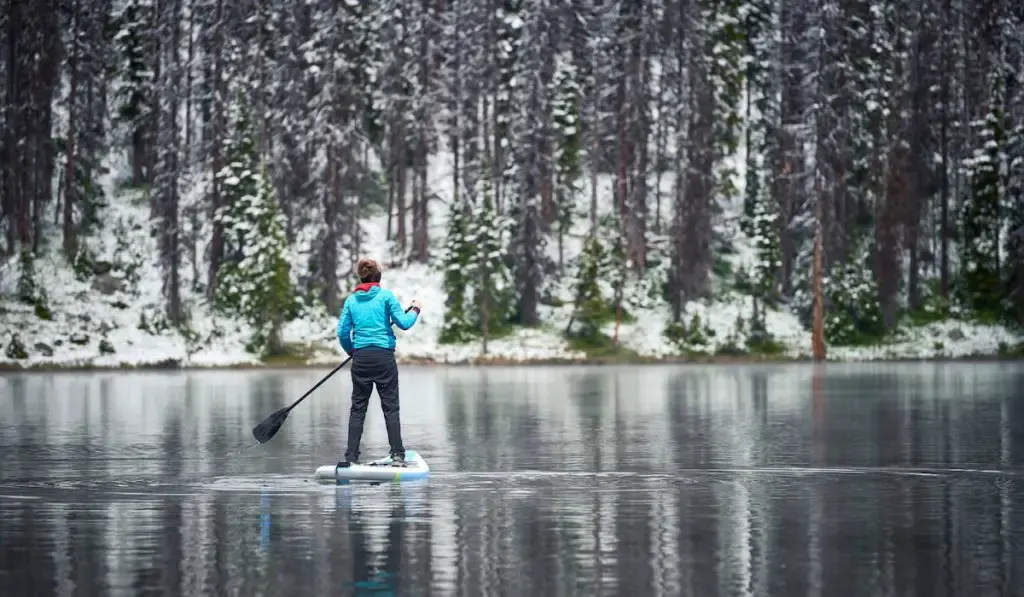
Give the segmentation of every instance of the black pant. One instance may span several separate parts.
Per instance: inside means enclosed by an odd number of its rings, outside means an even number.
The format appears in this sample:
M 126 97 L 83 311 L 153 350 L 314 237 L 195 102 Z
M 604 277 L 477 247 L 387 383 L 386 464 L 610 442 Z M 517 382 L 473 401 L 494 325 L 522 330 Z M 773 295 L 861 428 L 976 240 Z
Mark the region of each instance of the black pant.
M 399 414 L 399 389 L 398 370 L 393 351 L 381 348 L 369 347 L 356 350 L 353 355 L 351 374 L 353 389 L 349 421 L 348 442 L 345 457 L 347 461 L 354 461 L 358 459 L 362 432 L 370 395 L 375 384 L 379 395 L 390 445 L 390 455 L 404 455 Z

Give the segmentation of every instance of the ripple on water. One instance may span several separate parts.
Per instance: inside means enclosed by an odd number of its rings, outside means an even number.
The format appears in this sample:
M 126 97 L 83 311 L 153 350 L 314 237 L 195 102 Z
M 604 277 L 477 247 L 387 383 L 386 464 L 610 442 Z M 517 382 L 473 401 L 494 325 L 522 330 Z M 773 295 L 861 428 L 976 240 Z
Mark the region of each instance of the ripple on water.
M 501 492 L 512 499 L 533 496 L 536 491 L 554 485 L 567 489 L 598 491 L 617 491 L 642 490 L 653 485 L 682 484 L 700 484 L 725 477 L 737 479 L 755 475 L 771 478 L 832 476 L 917 477 L 954 479 L 975 476 L 1014 478 L 1024 476 L 1024 469 L 1002 469 L 914 467 L 722 467 L 679 469 L 671 473 L 619 471 L 553 471 L 531 470 L 490 472 L 466 471 L 433 472 L 428 479 L 401 483 L 353 482 L 340 485 L 356 492 L 377 486 L 431 487 L 460 492 Z M 188 496 L 209 492 L 251 494 L 304 494 L 329 493 L 339 485 L 318 482 L 311 474 L 251 474 L 167 479 L 142 476 L 115 476 L 81 477 L 43 480 L 31 479 L 11 480 L 0 485 L 0 491 L 9 499 L 100 499 L 117 496 Z

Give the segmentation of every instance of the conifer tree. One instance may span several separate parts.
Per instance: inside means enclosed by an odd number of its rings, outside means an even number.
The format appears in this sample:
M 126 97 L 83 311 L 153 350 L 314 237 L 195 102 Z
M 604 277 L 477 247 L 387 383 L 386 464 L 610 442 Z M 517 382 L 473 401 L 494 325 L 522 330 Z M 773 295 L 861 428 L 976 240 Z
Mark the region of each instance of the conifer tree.
M 456 193 L 456 197 L 452 202 L 449 213 L 445 250 L 443 259 L 444 267 L 444 288 L 446 296 L 444 323 L 439 338 L 442 343 L 458 343 L 466 340 L 472 334 L 472 325 L 466 312 L 468 286 L 470 282 L 470 267 L 474 249 L 469 240 L 471 220 L 467 202 L 463 200 L 461 194 Z
M 765 163 L 772 151 L 775 139 L 775 125 L 779 112 L 774 91 L 776 80 L 771 66 L 776 62 L 774 48 L 774 32 L 771 23 L 776 8 L 770 0 L 750 0 L 743 19 L 743 38 L 746 43 L 749 59 L 746 64 L 744 80 L 747 96 L 745 115 L 746 125 L 746 169 L 745 192 L 741 229 L 750 236 L 755 235 L 754 226 L 755 206 L 764 190 L 771 183 L 765 171 Z
M 753 234 L 753 243 L 757 256 L 757 261 L 754 267 L 753 291 L 757 299 L 769 306 L 773 305 L 778 298 L 778 290 L 777 277 L 782 265 L 778 229 L 778 210 L 773 198 L 766 193 L 762 193 L 756 200 L 753 206 L 752 230 Z
M 630 265 L 626 255 L 626 241 L 622 220 L 613 214 L 604 218 L 603 227 L 605 231 L 603 236 L 608 239 L 607 258 L 603 266 L 603 278 L 607 280 L 611 288 L 615 317 L 615 334 L 612 342 L 618 345 L 618 333 L 623 314 L 623 304 L 627 273 Z
M 247 105 L 241 103 L 237 107 L 233 137 L 228 148 L 226 165 L 218 175 L 224 187 L 224 202 L 215 217 L 224 230 L 225 244 L 225 260 L 220 268 L 215 303 L 222 312 L 241 315 L 255 330 L 249 348 L 254 352 L 274 353 L 280 350 L 280 329 L 286 319 L 293 316 L 298 306 L 294 296 L 287 254 L 288 248 L 285 232 L 286 224 L 277 201 L 274 188 L 265 166 L 257 154 Z
M 841 345 L 863 344 L 879 338 L 884 332 L 878 289 L 868 264 L 868 249 L 860 244 L 851 254 L 851 258 L 841 264 L 836 265 L 824 289 L 829 308 L 825 318 L 825 337 L 830 344 Z
M 489 168 L 485 168 L 481 181 L 482 197 L 476 206 L 469 241 L 473 249 L 469 262 L 469 267 L 474 302 L 483 339 L 483 353 L 487 352 L 488 339 L 493 331 L 507 322 L 513 302 L 512 274 L 505 261 L 508 226 L 507 220 L 497 213 L 491 188 Z
M 1001 282 L 998 264 L 998 252 L 1000 225 L 999 205 L 1003 191 L 1000 169 L 1004 150 L 1003 124 L 999 110 L 993 107 L 979 125 L 978 148 L 967 164 L 970 176 L 971 196 L 964 202 L 962 216 L 960 301 L 977 316 L 988 319 L 997 317 L 1001 307 L 999 298 Z
M 702 0 L 699 4 L 707 24 L 709 37 L 707 46 L 715 105 L 714 134 L 714 148 L 713 152 L 716 168 L 716 184 L 723 196 L 733 196 L 736 191 L 735 177 L 737 172 L 723 159 L 735 151 L 738 143 L 738 132 L 741 121 L 739 101 L 742 93 L 744 74 L 743 62 L 745 45 L 745 33 L 741 16 L 744 0 Z
M 581 91 L 576 80 L 577 73 L 569 55 L 563 55 L 558 58 L 554 77 L 555 95 L 553 106 L 553 125 L 557 138 L 556 156 L 555 207 L 558 238 L 559 270 L 564 269 L 564 238 L 578 214 L 576 203 L 580 191 L 579 182 L 582 176 L 581 159 L 581 136 L 579 118 L 579 107 Z
M 116 106 L 117 120 L 128 128 L 131 147 L 132 184 L 140 184 L 150 181 L 152 176 L 151 168 L 155 149 L 148 147 L 154 112 L 153 77 L 151 59 L 153 30 L 149 24 L 154 15 L 152 0 L 128 0 L 116 20 L 120 28 L 115 38 L 115 42 L 118 49 L 120 83 L 117 89 Z
M 569 334 L 585 340 L 592 341 L 600 336 L 600 326 L 608 309 L 601 294 L 600 282 L 606 257 L 604 249 L 596 233 L 591 233 L 585 240 L 578 261 L 574 284 L 575 305 L 571 325 L 576 324 L 575 331 L 570 327 Z
M 1012 143 L 1011 160 L 1009 167 L 1008 188 L 1007 231 L 1005 241 L 1006 266 L 1005 270 L 1006 290 L 1004 297 L 1004 309 L 1007 317 L 1011 323 L 1024 327 L 1024 122 L 1016 128 Z

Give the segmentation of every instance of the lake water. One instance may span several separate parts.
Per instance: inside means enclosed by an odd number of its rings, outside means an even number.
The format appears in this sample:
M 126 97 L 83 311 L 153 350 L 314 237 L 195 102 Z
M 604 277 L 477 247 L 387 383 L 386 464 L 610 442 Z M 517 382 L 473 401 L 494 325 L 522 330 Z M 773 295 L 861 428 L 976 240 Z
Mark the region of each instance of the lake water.
M 507 596 L 586 595 L 984 596 L 1024 594 L 1024 364 L 867 364 L 842 365 L 456 368 L 402 367 L 401 375 L 403 433 L 407 447 L 421 451 L 433 469 L 429 480 L 402 484 L 326 486 L 311 480 L 315 467 L 339 461 L 344 449 L 350 382 L 345 369 L 296 408 L 273 441 L 258 446 L 250 428 L 315 384 L 327 370 L 19 374 L 0 377 L 0 594 L 14 596 L 117 595 L 414 595 Z M 387 455 L 387 438 L 375 392 L 362 441 L 364 459 Z

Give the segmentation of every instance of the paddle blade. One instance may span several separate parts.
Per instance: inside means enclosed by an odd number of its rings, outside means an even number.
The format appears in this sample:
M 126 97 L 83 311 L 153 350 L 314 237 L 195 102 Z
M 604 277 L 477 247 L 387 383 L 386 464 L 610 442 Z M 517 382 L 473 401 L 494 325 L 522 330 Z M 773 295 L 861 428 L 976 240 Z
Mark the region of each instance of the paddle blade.
M 271 439 L 278 431 L 286 419 L 290 411 L 291 407 L 286 407 L 275 412 L 253 428 L 253 434 L 256 440 L 261 444 L 265 443 Z

